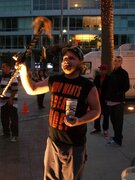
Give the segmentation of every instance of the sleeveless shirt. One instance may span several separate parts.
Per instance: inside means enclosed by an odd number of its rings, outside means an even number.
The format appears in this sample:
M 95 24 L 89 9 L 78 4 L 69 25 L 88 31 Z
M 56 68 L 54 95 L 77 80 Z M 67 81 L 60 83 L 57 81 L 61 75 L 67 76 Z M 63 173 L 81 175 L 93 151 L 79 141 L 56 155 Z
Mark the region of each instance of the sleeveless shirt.
M 55 143 L 59 143 L 59 144 L 63 143 L 66 144 L 79 146 L 84 144 L 86 142 L 86 138 L 87 124 L 79 125 L 80 126 L 71 127 L 67 126 L 63 121 L 65 116 L 66 110 L 66 100 L 67 98 L 76 99 L 78 100 L 77 107 L 75 115 L 78 118 L 82 116 L 87 112 L 88 106 L 87 98 L 89 93 L 93 86 L 94 86 L 92 82 L 82 76 L 80 76 L 74 79 L 69 79 L 64 76 L 64 74 L 59 75 L 49 76 L 49 85 L 51 96 L 50 106 L 49 127 L 49 136 Z
M 14 97 L 13 98 L 13 106 L 17 108 L 18 108 L 18 81 L 16 77 L 15 77 L 10 85 L 7 90 L 4 97 L 2 98 L 0 98 L 0 106 L 1 106 L 5 105 L 11 96 L 12 92 L 15 92 L 16 93 Z M 3 91 L 11 78 L 12 74 L 12 72 L 8 73 L 10 74 L 2 74 L 1 80 L 0 83 L 0 87 Z

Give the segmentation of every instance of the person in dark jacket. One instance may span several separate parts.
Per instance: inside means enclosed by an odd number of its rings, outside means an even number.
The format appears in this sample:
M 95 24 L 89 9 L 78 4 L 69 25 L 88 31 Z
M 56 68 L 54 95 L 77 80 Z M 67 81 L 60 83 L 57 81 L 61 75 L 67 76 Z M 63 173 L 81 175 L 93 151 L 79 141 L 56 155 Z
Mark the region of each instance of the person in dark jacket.
M 105 99 L 106 95 L 107 85 L 108 80 L 108 76 L 107 74 L 108 68 L 107 64 L 102 64 L 99 68 L 100 71 L 96 74 L 94 81 L 94 83 L 98 91 L 100 100 L 101 109 L 102 111 L 100 117 L 96 120 L 94 122 L 94 129 L 89 133 L 92 134 L 96 134 L 101 132 L 101 124 L 100 126 L 101 115 L 103 115 L 103 125 L 102 123 L 103 133 L 106 138 L 108 136 L 109 120 L 109 114 L 106 103 Z
M 128 72 L 121 67 L 122 63 L 122 59 L 123 60 L 121 56 L 116 56 L 114 63 L 114 69 L 110 75 L 109 78 L 107 92 L 107 104 L 109 108 L 110 116 L 114 132 L 114 137 L 111 138 L 108 143 L 110 145 L 117 146 L 121 146 L 122 144 L 123 135 L 122 133 L 123 127 L 124 109 L 125 93 L 129 90 L 130 86 L 129 83 L 129 79 Z
M 44 103 L 44 101 L 45 93 L 41 94 L 38 94 L 37 96 L 37 100 L 38 108 L 41 109 L 45 108 Z M 44 70 L 40 69 L 38 72 L 38 82 L 43 81 L 46 77 L 47 79 L 47 75 Z
M 14 143 L 15 142 L 18 140 L 19 131 L 18 120 L 18 79 L 15 77 L 12 82 L 10 86 L 8 87 L 7 92 L 6 92 L 4 97 L 0 97 L 1 116 L 1 121 L 3 129 L 3 131 L 2 136 L 7 138 L 11 138 L 10 141 Z M 9 61 L 6 61 L 2 62 L 2 75 L 0 83 L 0 87 L 2 91 L 6 88 L 6 86 L 9 82 L 12 76 L 11 64 Z
M 47 78 L 48 75 L 47 74 L 43 69 L 38 69 L 40 70 L 36 70 L 32 77 L 32 80 L 36 82 L 38 82 L 42 81 L 46 78 Z M 38 109 L 44 109 L 45 108 L 44 103 L 44 101 L 45 93 L 41 93 L 43 94 L 38 94 L 37 97 L 37 101 Z

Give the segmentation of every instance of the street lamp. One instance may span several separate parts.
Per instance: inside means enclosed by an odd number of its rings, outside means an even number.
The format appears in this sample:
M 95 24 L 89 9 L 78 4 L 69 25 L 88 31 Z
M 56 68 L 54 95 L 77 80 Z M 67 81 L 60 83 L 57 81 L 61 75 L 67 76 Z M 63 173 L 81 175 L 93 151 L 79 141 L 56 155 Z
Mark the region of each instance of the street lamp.
M 63 29 L 63 33 L 66 33 L 68 31 L 65 29 Z
M 74 4 L 74 7 L 77 8 L 78 6 L 78 4 Z
M 62 32 L 63 32 L 62 38 L 63 36 L 63 41 L 66 42 L 66 36 L 67 30 L 65 29 L 64 28 Z

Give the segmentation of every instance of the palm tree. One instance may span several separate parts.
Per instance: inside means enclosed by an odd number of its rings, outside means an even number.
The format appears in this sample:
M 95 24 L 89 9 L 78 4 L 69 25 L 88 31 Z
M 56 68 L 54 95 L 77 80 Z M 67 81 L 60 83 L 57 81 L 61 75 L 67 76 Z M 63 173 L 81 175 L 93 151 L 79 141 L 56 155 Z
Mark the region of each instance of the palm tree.
M 113 4 L 113 0 L 100 0 L 101 16 L 102 32 L 102 50 L 101 59 L 102 65 L 103 63 L 108 64 L 109 70 L 110 73 L 111 71 L 113 66 L 114 52 L 114 21 Z

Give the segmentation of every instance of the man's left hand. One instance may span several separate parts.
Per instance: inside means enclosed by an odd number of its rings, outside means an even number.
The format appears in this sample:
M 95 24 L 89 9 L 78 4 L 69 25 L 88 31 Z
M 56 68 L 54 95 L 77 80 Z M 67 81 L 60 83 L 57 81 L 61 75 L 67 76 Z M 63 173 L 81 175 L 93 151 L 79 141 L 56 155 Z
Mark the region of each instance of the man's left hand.
M 73 116 L 69 116 L 67 119 L 65 115 L 64 123 L 68 126 L 71 127 L 79 125 L 79 121 L 78 117 Z

